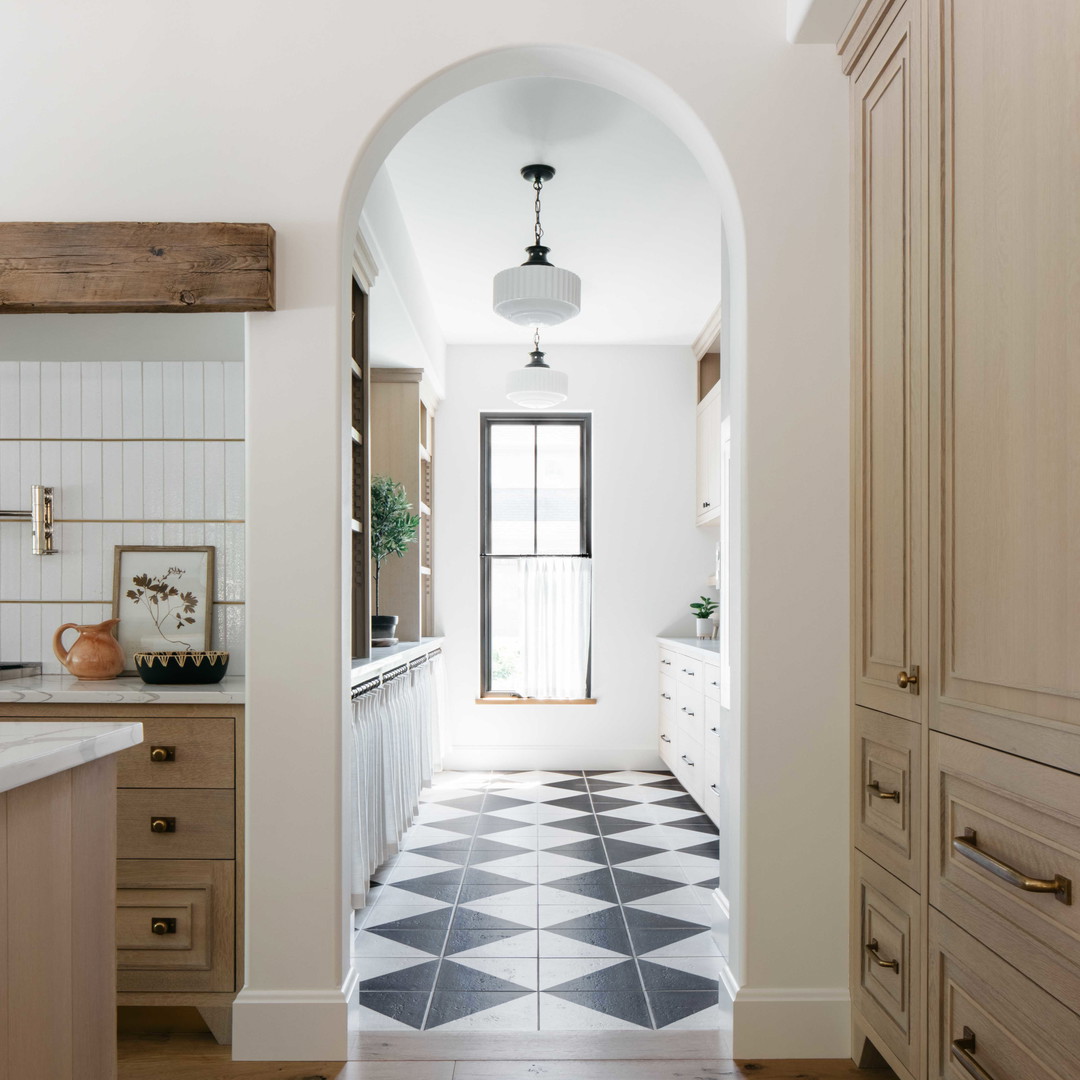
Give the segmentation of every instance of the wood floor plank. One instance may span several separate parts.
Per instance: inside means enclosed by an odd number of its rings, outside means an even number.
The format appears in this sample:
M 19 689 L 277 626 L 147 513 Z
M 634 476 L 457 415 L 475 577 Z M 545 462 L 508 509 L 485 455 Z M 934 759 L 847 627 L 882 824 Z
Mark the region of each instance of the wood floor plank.
M 625 1060 L 529 1061 L 458 1061 L 452 1080 L 896 1080 L 891 1070 L 857 1070 L 850 1060 L 822 1060 L 735 1062 L 728 1059 L 711 1061 L 629 1061 Z

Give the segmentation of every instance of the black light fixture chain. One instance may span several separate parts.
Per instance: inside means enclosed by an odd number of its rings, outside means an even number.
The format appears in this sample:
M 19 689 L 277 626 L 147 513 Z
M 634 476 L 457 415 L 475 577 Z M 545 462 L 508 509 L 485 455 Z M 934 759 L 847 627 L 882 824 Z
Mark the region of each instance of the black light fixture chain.
M 534 207 L 535 218 L 534 229 L 534 241 L 535 245 L 540 245 L 543 234 L 543 230 L 541 224 L 541 192 L 543 184 L 541 179 L 537 177 L 532 184 L 535 192 Z

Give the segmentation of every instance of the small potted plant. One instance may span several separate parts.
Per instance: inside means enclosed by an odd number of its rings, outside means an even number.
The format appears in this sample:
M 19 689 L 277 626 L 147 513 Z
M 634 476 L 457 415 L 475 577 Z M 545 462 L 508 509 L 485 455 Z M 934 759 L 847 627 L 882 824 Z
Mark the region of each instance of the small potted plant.
M 384 476 L 373 476 L 370 490 L 371 532 L 371 554 L 373 566 L 374 612 L 372 619 L 372 646 L 386 646 L 396 644 L 397 615 L 382 615 L 380 609 L 380 578 L 383 562 L 390 556 L 402 557 L 410 544 L 417 541 L 420 517 L 411 513 L 412 507 L 407 498 L 404 485 Z
M 711 639 L 713 635 L 713 624 L 711 617 L 718 607 L 716 600 L 703 596 L 698 601 L 691 604 L 690 608 L 695 617 L 695 623 L 696 635 L 698 639 Z

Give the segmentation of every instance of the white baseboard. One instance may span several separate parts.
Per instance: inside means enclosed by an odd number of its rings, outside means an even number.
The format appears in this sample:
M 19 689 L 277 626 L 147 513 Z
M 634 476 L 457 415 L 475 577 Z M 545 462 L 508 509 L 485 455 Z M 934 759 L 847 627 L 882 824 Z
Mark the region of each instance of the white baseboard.
M 725 894 L 718 888 L 712 891 L 712 897 L 714 901 L 720 909 L 722 914 L 726 918 L 730 918 L 730 904 Z
M 444 755 L 443 769 L 453 771 L 495 770 L 524 771 L 536 769 L 558 771 L 602 770 L 609 771 L 636 770 L 659 770 L 665 768 L 654 747 L 626 748 L 606 746 L 586 747 L 556 746 L 522 746 L 502 747 L 485 745 L 456 745 Z
M 357 984 L 356 970 L 351 968 L 342 989 L 317 990 L 241 990 L 233 1005 L 233 1061 L 342 1061 L 348 1058 L 348 1003 Z
M 849 1058 L 851 1051 L 851 1005 L 848 989 L 832 988 L 762 988 L 758 989 L 737 989 L 733 1001 L 733 1056 L 738 1059 L 759 1058 Z M 731 988 L 725 979 L 724 983 L 730 994 Z

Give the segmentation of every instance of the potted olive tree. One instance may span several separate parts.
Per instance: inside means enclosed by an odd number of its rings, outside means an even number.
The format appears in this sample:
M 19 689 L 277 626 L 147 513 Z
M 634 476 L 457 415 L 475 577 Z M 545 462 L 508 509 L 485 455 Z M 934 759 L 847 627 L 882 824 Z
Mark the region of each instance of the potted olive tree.
M 383 562 L 390 556 L 403 557 L 409 544 L 417 541 L 420 517 L 411 513 L 412 507 L 408 501 L 404 486 L 385 476 L 373 476 L 370 490 L 371 532 L 371 554 L 373 566 L 374 610 L 372 617 L 372 646 L 386 646 L 396 644 L 397 615 L 382 615 L 380 609 L 380 578 Z

